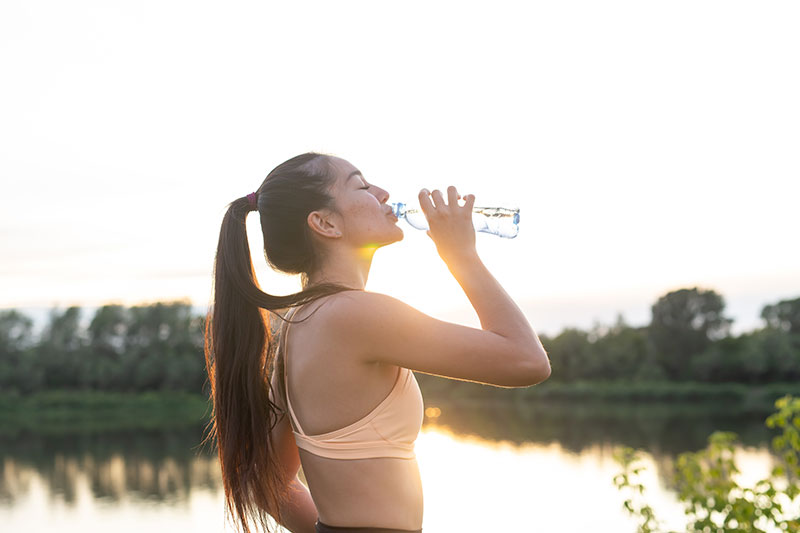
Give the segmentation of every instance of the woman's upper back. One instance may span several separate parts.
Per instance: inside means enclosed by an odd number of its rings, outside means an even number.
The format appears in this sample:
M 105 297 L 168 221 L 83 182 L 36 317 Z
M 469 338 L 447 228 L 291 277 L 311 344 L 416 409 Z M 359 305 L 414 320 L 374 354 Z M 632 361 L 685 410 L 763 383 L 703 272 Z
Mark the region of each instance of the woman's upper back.
M 363 361 L 354 356 L 351 343 L 344 343 L 326 330 L 334 306 L 325 306 L 329 297 L 291 311 L 287 315 L 293 323 L 286 323 L 282 330 L 279 357 L 283 357 L 284 390 L 287 397 L 286 403 L 298 447 L 319 456 L 337 459 L 363 459 L 377 457 L 414 458 L 414 444 L 423 420 L 423 402 L 416 380 L 410 370 L 392 365 Z

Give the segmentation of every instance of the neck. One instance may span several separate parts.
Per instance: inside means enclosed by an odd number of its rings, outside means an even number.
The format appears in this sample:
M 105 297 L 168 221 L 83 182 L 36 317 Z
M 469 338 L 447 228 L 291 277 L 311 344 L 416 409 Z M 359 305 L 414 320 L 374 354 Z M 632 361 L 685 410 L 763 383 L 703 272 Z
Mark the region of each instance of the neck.
M 334 283 L 358 290 L 364 290 L 366 285 L 373 256 L 376 248 L 364 248 L 351 251 L 329 250 L 329 254 L 325 258 L 321 267 L 317 272 L 309 275 L 307 284 L 304 288 L 322 283 Z

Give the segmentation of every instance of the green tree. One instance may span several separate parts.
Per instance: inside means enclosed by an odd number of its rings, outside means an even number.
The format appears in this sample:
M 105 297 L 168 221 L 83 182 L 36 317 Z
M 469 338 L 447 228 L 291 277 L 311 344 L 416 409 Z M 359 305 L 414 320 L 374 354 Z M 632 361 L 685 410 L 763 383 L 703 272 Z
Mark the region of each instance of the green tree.
M 106 305 L 97 310 L 88 328 L 89 340 L 91 345 L 94 350 L 108 354 L 119 355 L 125 348 L 125 341 L 128 323 L 128 314 L 123 306 L 119 305 Z
M 678 456 L 674 470 L 668 474 L 681 502 L 688 521 L 686 529 L 687 533 L 704 532 L 727 533 L 765 533 L 769 531 L 800 531 L 800 517 L 790 515 L 800 495 L 800 400 L 787 396 L 776 401 L 776 412 L 765 421 L 768 427 L 783 430 L 771 443 L 779 462 L 767 478 L 757 481 L 752 487 L 740 486 L 736 480 L 738 469 L 734 459 L 736 434 L 715 431 L 709 438 L 707 447 L 697 452 L 686 452 Z M 614 455 L 624 470 L 614 478 L 614 485 L 628 495 L 623 507 L 639 520 L 639 533 L 658 532 L 661 527 L 652 509 L 644 500 L 644 487 L 638 477 L 643 469 L 640 454 L 629 448 L 621 448 Z
M 22 352 L 33 344 L 32 331 L 33 322 L 30 318 L 16 310 L 0 311 L 0 358 L 8 354 Z
M 705 352 L 693 359 L 691 366 L 693 379 L 712 382 L 730 382 L 753 383 L 788 382 L 800 379 L 800 335 L 793 335 L 780 330 L 766 328 L 736 336 L 731 336 L 715 341 Z
M 35 353 L 32 349 L 33 344 L 32 333 L 33 320 L 16 310 L 0 311 L 0 391 L 6 391 L 13 390 L 23 392 L 30 392 L 40 388 L 43 376 L 35 357 Z
M 729 336 L 714 342 L 705 350 L 690 361 L 690 375 L 693 380 L 708 382 L 757 382 L 768 369 L 759 367 L 767 361 L 759 355 L 749 362 L 744 360 L 745 354 L 749 349 L 748 345 L 752 344 L 745 334 L 737 337 Z
M 765 306 L 762 310 L 760 318 L 764 319 L 768 327 L 774 329 L 793 334 L 800 334 L 800 297 L 790 300 L 783 300 L 775 304 Z
M 782 381 L 792 381 L 800 378 L 800 345 L 796 342 L 800 339 L 800 335 L 793 335 L 777 330 L 766 329 L 743 335 L 745 341 L 742 346 L 740 360 L 746 374 L 741 377 L 741 381 L 775 382 Z
M 622 316 L 618 315 L 616 323 L 609 327 L 595 327 L 589 334 L 591 345 L 592 356 L 590 360 L 591 365 L 586 369 L 587 377 L 594 379 L 632 379 L 641 373 L 642 367 L 646 363 L 648 346 L 646 331 L 642 328 L 635 328 L 626 324 Z
M 44 383 L 47 388 L 74 388 L 82 382 L 81 374 L 82 362 L 80 358 L 84 353 L 84 349 L 86 345 L 85 332 L 80 328 L 81 309 L 77 307 L 70 307 L 62 312 L 54 309 L 50 314 L 49 321 L 44 330 L 37 349 L 44 374 Z
M 192 314 L 190 304 L 186 302 L 170 302 L 129 308 L 130 316 L 126 332 L 125 355 L 132 367 L 129 384 L 134 390 L 165 389 L 163 388 L 196 391 L 201 391 L 204 376 L 204 363 L 202 349 L 202 318 Z
M 723 316 L 725 303 L 721 295 L 712 290 L 701 290 L 693 288 L 674 291 L 661 297 L 652 307 L 652 318 L 648 329 L 649 339 L 653 346 L 657 361 L 670 379 L 683 379 L 689 376 L 691 360 L 708 348 L 714 340 L 722 338 L 728 334 L 732 320 Z
M 552 376 L 558 381 L 571 382 L 587 376 L 587 364 L 592 364 L 591 359 L 593 355 L 587 332 L 573 328 L 566 328 L 557 336 L 552 339 L 542 340 L 550 358 L 552 372 Z
M 85 381 L 91 389 L 124 389 L 128 381 L 128 376 L 132 369 L 126 366 L 125 352 L 127 348 L 126 341 L 129 317 L 127 309 L 120 305 L 106 305 L 97 310 L 88 328 L 89 352 L 86 358 Z

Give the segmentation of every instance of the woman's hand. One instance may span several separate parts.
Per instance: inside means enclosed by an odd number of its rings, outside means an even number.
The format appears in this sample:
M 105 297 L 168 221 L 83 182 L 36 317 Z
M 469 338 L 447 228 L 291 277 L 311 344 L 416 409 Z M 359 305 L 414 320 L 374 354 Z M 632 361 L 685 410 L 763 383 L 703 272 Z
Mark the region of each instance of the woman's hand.
M 465 205 L 459 206 L 458 201 L 461 197 L 454 186 L 447 187 L 448 200 L 446 204 L 440 190 L 435 190 L 431 193 L 426 189 L 422 189 L 419 194 L 419 202 L 430 228 L 426 233 L 434 242 L 441 258 L 448 264 L 477 257 L 476 242 L 476 235 L 472 222 L 472 213 L 475 197 L 471 194 L 464 197 Z

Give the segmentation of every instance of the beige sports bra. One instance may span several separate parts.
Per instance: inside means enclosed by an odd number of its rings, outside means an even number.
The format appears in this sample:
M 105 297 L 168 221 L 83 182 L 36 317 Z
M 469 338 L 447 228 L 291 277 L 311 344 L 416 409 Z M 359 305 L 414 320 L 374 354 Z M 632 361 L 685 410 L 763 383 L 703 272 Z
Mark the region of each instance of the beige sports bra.
M 303 430 L 293 411 L 289 400 L 288 383 L 289 364 L 286 347 L 288 342 L 288 334 L 291 324 L 287 323 L 282 337 L 284 364 L 284 389 L 286 393 L 286 402 L 292 423 L 295 440 L 298 447 L 318 456 L 337 459 L 358 459 L 384 457 L 407 459 L 415 459 L 414 444 L 422 424 L 424 413 L 422 396 L 413 372 L 406 368 L 400 367 L 393 387 L 387 397 L 363 418 L 341 429 L 317 435 L 307 435 Z

